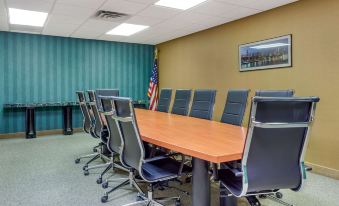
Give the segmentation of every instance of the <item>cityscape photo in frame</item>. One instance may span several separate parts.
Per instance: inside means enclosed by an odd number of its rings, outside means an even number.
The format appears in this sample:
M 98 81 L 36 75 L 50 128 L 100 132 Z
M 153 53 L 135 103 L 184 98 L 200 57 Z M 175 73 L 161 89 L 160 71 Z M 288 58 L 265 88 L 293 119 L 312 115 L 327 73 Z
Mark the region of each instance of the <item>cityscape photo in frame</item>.
M 291 35 L 288 35 L 270 39 L 256 42 L 247 44 L 239 45 L 239 57 L 240 71 L 246 71 L 275 68 L 290 67 L 292 66 L 292 54 L 291 56 L 292 40 Z

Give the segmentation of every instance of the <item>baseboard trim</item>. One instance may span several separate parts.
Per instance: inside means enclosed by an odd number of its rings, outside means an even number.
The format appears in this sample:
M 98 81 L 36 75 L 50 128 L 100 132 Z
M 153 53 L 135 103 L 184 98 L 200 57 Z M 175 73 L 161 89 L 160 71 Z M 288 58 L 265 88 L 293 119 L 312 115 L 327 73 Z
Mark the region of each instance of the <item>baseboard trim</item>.
M 311 167 L 312 167 L 312 172 L 332 178 L 339 180 L 339 170 L 338 170 L 331 168 L 330 168 L 316 164 L 311 163 L 309 162 L 305 162 L 305 164 Z
M 61 129 L 56 129 L 54 130 L 49 130 L 37 131 L 37 137 L 39 138 L 45 136 L 52 135 L 56 135 L 63 134 L 63 130 Z M 0 134 L 0 139 L 20 138 L 25 138 L 25 132 L 18 132 L 16 133 L 12 133 Z M 81 128 L 73 128 L 73 132 L 76 133 L 81 132 L 84 130 Z

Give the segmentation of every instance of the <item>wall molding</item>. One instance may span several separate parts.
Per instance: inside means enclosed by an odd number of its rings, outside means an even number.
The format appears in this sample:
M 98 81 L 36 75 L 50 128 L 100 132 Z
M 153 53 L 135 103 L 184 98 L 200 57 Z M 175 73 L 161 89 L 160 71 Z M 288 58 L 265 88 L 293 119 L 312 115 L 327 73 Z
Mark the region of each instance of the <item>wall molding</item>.
M 331 168 L 330 168 L 316 164 L 308 162 L 305 162 L 305 164 L 311 167 L 312 167 L 312 172 L 332 178 L 339 180 L 339 170 L 338 170 Z
M 63 134 L 63 130 L 61 129 L 56 129 L 52 130 L 49 130 L 37 131 L 37 138 L 38 138 L 50 135 L 59 135 Z M 14 133 L 0 134 L 0 139 L 4 139 L 19 138 L 25 138 L 25 132 L 16 132 L 18 133 Z M 73 131 L 74 133 L 83 132 L 83 129 L 81 128 L 73 128 Z

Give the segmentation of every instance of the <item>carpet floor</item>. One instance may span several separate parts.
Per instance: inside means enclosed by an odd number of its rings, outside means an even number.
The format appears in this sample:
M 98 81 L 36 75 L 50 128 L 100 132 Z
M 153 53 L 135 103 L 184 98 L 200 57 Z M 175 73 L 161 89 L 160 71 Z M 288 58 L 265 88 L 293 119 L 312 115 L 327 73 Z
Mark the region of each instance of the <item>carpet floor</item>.
M 0 206 L 54 206 L 101 206 L 105 205 L 118 206 L 136 201 L 136 191 L 127 186 L 110 194 L 108 203 L 101 203 L 100 199 L 105 190 L 99 185 L 96 182 L 98 175 L 103 169 L 92 170 L 88 176 L 83 176 L 82 166 L 86 160 L 82 160 L 78 165 L 73 162 L 78 156 L 91 152 L 91 148 L 97 144 L 97 140 L 83 133 L 77 133 L 71 136 L 56 135 L 27 140 L 28 139 L 0 139 Z M 332 206 L 339 205 L 339 181 L 312 173 L 308 173 L 308 178 L 304 188 L 298 193 L 288 190 L 281 190 L 284 195 L 283 200 L 297 206 Z M 173 189 L 162 191 L 156 190 L 155 196 L 182 196 L 182 206 L 191 205 L 190 201 L 191 197 L 185 195 Z M 218 190 L 217 184 L 213 183 L 211 187 L 211 205 L 215 206 L 219 205 Z M 111 172 L 107 175 L 116 178 L 126 177 L 126 173 L 117 171 L 116 173 Z M 172 186 L 179 187 L 187 191 L 191 191 L 191 184 L 186 184 L 181 186 L 177 183 L 171 183 Z M 279 204 L 267 199 L 261 201 L 263 206 L 278 206 Z M 243 199 L 239 199 L 238 206 L 248 206 L 247 202 Z M 96 164 L 101 163 L 98 161 L 93 163 Z M 113 182 L 110 186 L 114 186 Z M 144 184 L 141 188 L 145 188 Z

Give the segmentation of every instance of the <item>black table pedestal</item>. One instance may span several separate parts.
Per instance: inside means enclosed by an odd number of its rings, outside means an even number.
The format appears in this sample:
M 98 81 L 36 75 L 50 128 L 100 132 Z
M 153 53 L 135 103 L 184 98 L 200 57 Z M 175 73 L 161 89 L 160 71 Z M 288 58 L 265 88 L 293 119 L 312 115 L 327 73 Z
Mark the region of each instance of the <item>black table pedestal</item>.
M 71 135 L 73 134 L 72 119 L 72 106 L 65 106 L 61 107 L 63 108 L 63 134 L 66 135 Z
M 27 107 L 26 110 L 26 119 L 25 123 L 26 131 L 26 138 L 28 139 L 32 138 L 36 138 L 36 134 L 35 121 L 35 108 L 33 107 Z
M 193 169 L 192 180 L 193 178 L 192 185 L 192 205 L 195 206 L 210 206 L 210 182 L 208 170 L 209 168 L 209 162 L 198 158 L 193 158 L 192 167 L 193 165 Z

